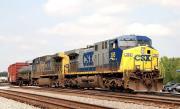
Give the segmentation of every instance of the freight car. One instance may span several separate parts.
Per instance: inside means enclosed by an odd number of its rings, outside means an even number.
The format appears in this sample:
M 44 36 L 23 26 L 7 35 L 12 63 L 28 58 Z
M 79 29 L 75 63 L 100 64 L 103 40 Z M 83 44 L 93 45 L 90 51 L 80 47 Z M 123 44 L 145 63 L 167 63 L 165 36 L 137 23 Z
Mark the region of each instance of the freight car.
M 16 83 L 20 86 L 25 85 L 30 85 L 31 81 L 31 77 L 32 65 L 27 65 L 29 66 L 25 66 L 21 68 L 18 70 Z
M 9 77 L 9 82 L 13 84 L 16 84 L 17 82 L 17 76 L 18 70 L 22 68 L 23 66 L 27 66 L 30 64 L 23 62 L 18 62 L 16 63 L 15 63 L 9 66 L 8 69 L 8 71 L 9 75 L 8 73 Z
M 159 62 L 159 52 L 152 47 L 152 43 L 151 39 L 145 36 L 125 35 L 112 39 L 99 42 L 87 47 L 88 48 L 82 48 L 68 51 L 61 53 L 39 57 L 33 60 L 32 67 L 32 74 L 31 78 L 32 80 L 32 84 L 37 85 L 45 85 L 59 87 L 59 86 L 64 87 L 90 88 L 104 88 L 113 90 L 115 89 L 124 90 L 128 89 L 129 90 L 141 90 L 154 91 L 158 91 L 162 89 L 162 85 L 163 75 L 159 71 L 158 66 L 159 68 L 158 60 Z

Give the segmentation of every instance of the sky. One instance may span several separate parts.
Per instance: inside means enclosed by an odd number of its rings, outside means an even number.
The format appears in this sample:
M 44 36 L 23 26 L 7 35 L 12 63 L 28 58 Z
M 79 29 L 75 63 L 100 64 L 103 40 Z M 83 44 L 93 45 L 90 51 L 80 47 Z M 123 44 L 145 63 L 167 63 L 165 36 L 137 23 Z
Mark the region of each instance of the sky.
M 123 35 L 145 35 L 151 38 L 153 43 L 153 47 L 160 51 L 160 56 L 176 57 L 180 57 L 180 0 L 0 0 L 0 71 L 7 71 L 8 66 L 16 62 L 22 62 L 33 59 L 40 56 L 57 53 L 57 52 L 69 50 L 77 48 L 85 47 L 96 42 L 117 37 Z

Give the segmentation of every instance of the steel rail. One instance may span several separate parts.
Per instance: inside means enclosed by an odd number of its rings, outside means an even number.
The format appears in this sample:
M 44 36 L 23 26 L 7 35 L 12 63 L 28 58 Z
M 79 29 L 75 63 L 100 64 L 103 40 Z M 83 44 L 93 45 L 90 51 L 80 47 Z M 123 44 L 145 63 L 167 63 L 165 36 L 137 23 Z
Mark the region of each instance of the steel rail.
M 12 99 L 29 104 L 39 107 L 47 109 L 109 109 L 111 108 L 96 105 L 90 104 L 74 101 L 68 100 L 52 97 L 41 95 L 34 94 L 30 93 L 21 92 L 8 90 L 0 90 L 0 96 L 5 97 L 11 99 Z

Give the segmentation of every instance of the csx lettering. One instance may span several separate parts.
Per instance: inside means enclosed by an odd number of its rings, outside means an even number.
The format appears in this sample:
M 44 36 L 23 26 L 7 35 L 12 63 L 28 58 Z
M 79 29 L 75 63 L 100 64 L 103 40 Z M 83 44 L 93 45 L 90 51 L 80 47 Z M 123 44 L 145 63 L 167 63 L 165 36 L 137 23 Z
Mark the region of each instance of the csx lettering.
M 150 55 L 137 55 L 133 58 L 137 61 L 151 61 Z

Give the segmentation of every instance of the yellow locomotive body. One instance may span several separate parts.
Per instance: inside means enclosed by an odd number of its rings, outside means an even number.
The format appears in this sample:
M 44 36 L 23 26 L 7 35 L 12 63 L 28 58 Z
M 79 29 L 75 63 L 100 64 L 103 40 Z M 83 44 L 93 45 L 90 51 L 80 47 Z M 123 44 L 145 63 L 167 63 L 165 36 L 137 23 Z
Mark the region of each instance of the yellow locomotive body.
M 127 87 L 134 90 L 145 90 L 158 91 L 162 89 L 162 85 L 163 75 L 161 74 L 160 73 L 158 69 L 159 67 L 159 53 L 156 49 L 146 46 L 138 46 L 133 48 L 124 50 L 123 53 L 122 59 L 119 71 L 117 72 L 123 72 L 125 83 L 124 87 Z

